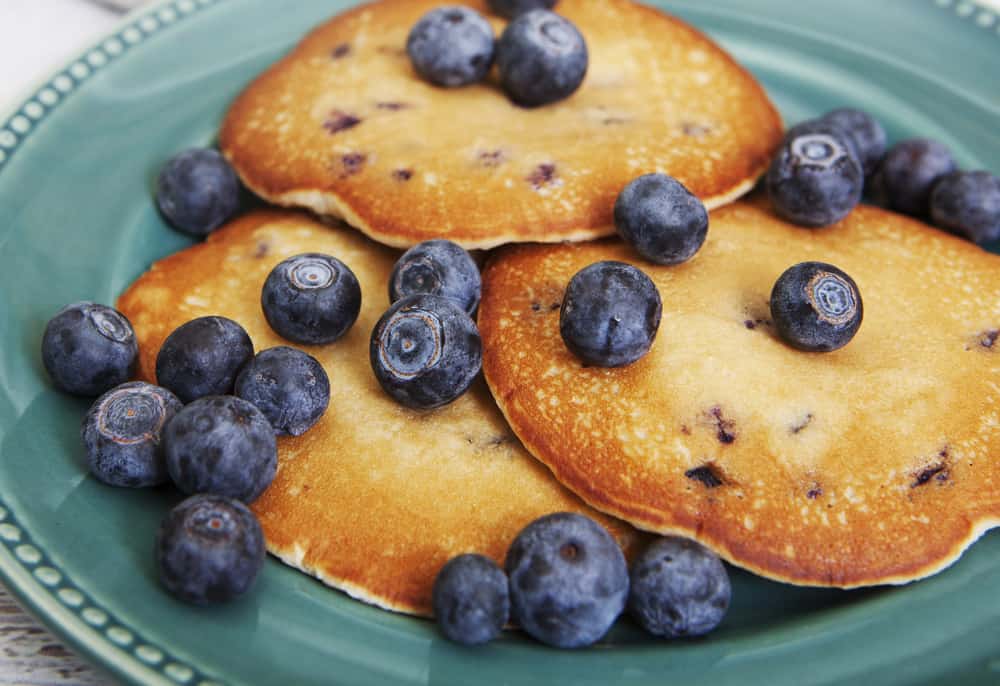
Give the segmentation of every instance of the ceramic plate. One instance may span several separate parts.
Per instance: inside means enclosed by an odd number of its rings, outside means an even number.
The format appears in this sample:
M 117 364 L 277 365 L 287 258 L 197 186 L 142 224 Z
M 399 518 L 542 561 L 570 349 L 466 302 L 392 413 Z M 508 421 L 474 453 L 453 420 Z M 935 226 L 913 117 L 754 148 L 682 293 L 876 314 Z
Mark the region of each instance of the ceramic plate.
M 200 611 L 174 602 L 157 586 L 151 550 L 156 524 L 176 497 L 168 491 L 133 493 L 106 488 L 87 477 L 77 429 L 88 403 L 61 396 L 48 386 L 37 351 L 44 324 L 62 304 L 83 299 L 110 302 L 154 260 L 186 246 L 186 239 L 164 226 L 151 203 L 151 188 L 160 164 L 179 149 L 211 143 L 228 102 L 259 72 L 288 49 L 313 24 L 351 4 L 340 0 L 170 0 L 136 16 L 37 89 L 0 127 L 0 578 L 21 601 L 70 644 L 125 682 L 161 684 L 442 684 L 474 681 L 479 684 L 898 684 L 925 683 L 996 684 L 1000 678 L 1000 534 L 986 535 L 951 570 L 906 588 L 846 592 L 786 587 L 734 570 L 734 607 L 722 627 L 710 639 L 656 644 L 623 621 L 599 647 L 577 652 L 552 651 L 514 634 L 482 650 L 464 650 L 439 639 L 432 624 L 370 608 L 270 560 L 254 594 L 227 608 Z M 920 135 L 939 138 L 953 148 L 963 166 L 1000 170 L 1000 18 L 971 2 L 948 0 L 841 0 L 835 3 L 782 0 L 678 0 L 661 4 L 714 36 L 760 77 L 790 122 L 845 104 L 866 107 L 885 122 L 892 139 Z

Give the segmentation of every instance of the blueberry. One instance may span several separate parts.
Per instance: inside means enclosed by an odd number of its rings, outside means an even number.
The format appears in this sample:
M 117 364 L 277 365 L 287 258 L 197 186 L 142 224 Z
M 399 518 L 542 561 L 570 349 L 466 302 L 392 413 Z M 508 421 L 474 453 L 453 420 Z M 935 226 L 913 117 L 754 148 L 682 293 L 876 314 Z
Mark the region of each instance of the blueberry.
M 451 403 L 466 391 L 481 369 L 482 357 L 482 343 L 477 327 L 465 311 L 452 300 L 438 295 L 419 294 L 405 297 L 391 306 L 373 329 L 370 346 L 370 362 L 376 377 L 384 390 L 400 404 L 415 409 L 433 409 Z
M 662 311 L 662 302 L 656 286 L 646 274 L 631 265 L 612 261 L 602 261 L 580 270 L 571 280 L 564 295 L 560 316 L 560 333 L 569 350 L 588 364 L 605 367 L 616 367 L 631 364 L 645 355 L 653 344 L 659 327 Z
M 872 175 L 886 152 L 887 142 L 887 136 L 883 127 L 876 119 L 866 112 L 860 110 L 848 108 L 841 108 L 829 112 L 822 117 L 820 121 L 836 126 L 851 139 L 856 153 L 866 176 Z
M 183 407 L 181 401 L 168 390 L 143 382 L 133 382 L 121 385 L 104 394 L 92 405 L 83 422 L 81 435 L 88 457 L 89 469 L 94 476 L 104 483 L 114 486 L 137 488 L 162 484 L 169 480 L 161 443 L 163 426 Z
M 247 332 L 237 323 L 224 317 L 210 316 L 192 320 L 180 326 L 169 335 L 161 347 L 156 360 L 156 376 L 159 384 L 173 392 L 185 403 L 207 396 L 228 394 L 232 392 L 237 373 L 253 356 L 253 344 Z
M 228 602 L 246 593 L 253 585 L 263 565 L 266 553 L 264 538 L 259 522 L 250 510 L 241 502 L 218 496 L 201 494 L 186 499 L 170 511 L 161 523 L 156 539 L 155 554 L 161 582 L 172 595 L 188 603 L 207 605 Z
M 987 243 L 1000 239 L 1000 178 L 986 171 L 955 172 L 945 176 L 937 183 L 932 193 L 930 204 L 933 221 L 938 226 L 977 243 Z
M 634 561 L 631 569 L 628 608 L 630 615 L 648 632 L 656 636 L 673 638 L 701 636 L 714 630 L 723 620 L 731 601 L 731 586 L 725 567 L 715 554 L 694 541 L 676 537 L 667 537 L 654 542 Z
M 539 9 L 521 14 L 509 23 L 497 44 L 496 58 L 502 87 L 515 103 L 524 107 L 537 107 L 553 103 L 567 98 L 578 90 L 587 72 L 589 57 L 585 39 L 570 21 L 550 11 Z
M 330 397 L 330 386 L 328 376 L 320 363 L 313 357 L 299 350 L 284 346 L 267 349 L 259 353 L 238 375 L 235 386 L 235 395 L 254 404 L 269 421 L 277 435 L 301 436 L 317 422 L 327 409 Z
M 537 9 L 542 9 L 551 10 L 557 4 L 557 0 L 487 0 L 487 3 L 492 12 L 508 19 L 511 19 L 523 13 Z
M 389 280 L 389 292 L 390 302 L 395 302 L 405 296 L 424 293 L 444 296 L 453 300 L 472 316 L 478 306 L 481 293 L 481 279 L 478 267 L 468 252 L 453 242 L 439 239 L 421 243 L 409 249 L 396 263 Z
M 603 637 L 625 607 L 629 584 L 628 571 L 622 551 L 607 531 L 588 517 L 573 513 L 558 513 L 545 516 L 533 522 L 520 532 L 508 550 L 505 565 L 509 577 L 512 616 L 526 632 L 540 641 L 557 647 L 572 648 L 587 646 Z
M 773 288 L 770 301 L 772 318 L 780 335 L 787 343 L 800 350 L 811 352 L 829 352 L 847 345 L 854 337 L 861 325 L 863 316 L 863 303 L 856 284 L 847 274 L 834 266 L 819 262 L 804 262 L 791 267 L 780 276 Z
M 432 600 L 435 617 L 444 636 L 453 641 L 468 645 L 484 644 L 498 637 L 508 620 L 510 604 L 506 574 L 491 560 L 481 555 L 465 554 L 454 558 L 445 564 L 437 576 L 433 588 Z
M 912 139 L 896 144 L 884 157 L 879 172 L 880 182 L 891 208 L 916 217 L 925 217 L 929 211 L 930 195 L 935 183 L 944 176 L 956 170 L 956 164 L 949 149 L 939 142 L 923 139 Z
M 138 347 L 133 329 L 127 318 L 115 309 L 90 302 L 80 302 L 63 307 L 47 324 L 42 339 L 42 357 L 44 366 L 57 388 L 72 394 L 84 396 L 97 396 L 129 380 L 136 366 Z
M 838 128 L 828 123 L 813 121 L 798 125 L 789 131 L 767 174 L 766 183 L 769 195 L 777 213 L 790 222 L 810 228 L 824 227 L 839 221 L 848 215 L 860 201 L 864 186 L 864 173 L 855 151 L 853 142 Z
M 706 239 L 709 221 L 708 214 L 702 202 L 674 178 L 661 174 L 649 174 L 640 177 L 628 184 L 618 197 L 614 209 L 614 218 L 619 235 L 646 259 L 659 265 L 676 265 L 691 259 L 698 251 Z
M 214 231 L 231 218 L 238 211 L 240 202 L 240 184 L 236 174 L 226 160 L 218 151 L 210 149 L 192 149 L 183 152 L 169 160 L 160 173 L 156 193 L 157 204 L 163 215 L 174 228 L 197 237 L 203 237 Z
M 306 253 L 286 259 L 273 269 L 265 282 L 262 293 L 262 308 L 268 322 L 274 331 L 290 341 L 305 345 L 321 345 L 334 342 L 347 333 L 359 315 L 362 299 L 361 288 L 356 276 L 347 265 L 332 256 L 316 253 Z
M 271 483 L 276 473 L 277 450 L 274 430 L 264 415 L 252 403 L 233 396 L 209 396 L 195 401 L 184 407 L 166 426 L 163 436 L 167 468 L 173 481 L 181 491 L 188 494 L 207 493 L 235 498 L 250 503 L 257 499 Z
M 492 27 L 484 17 L 472 9 L 461 6 L 445 6 L 433 10 L 424 15 L 411 30 L 407 42 L 407 51 L 414 69 L 424 79 L 435 85 L 451 88 L 463 86 L 481 81 L 485 78 L 493 63 L 495 40 Z

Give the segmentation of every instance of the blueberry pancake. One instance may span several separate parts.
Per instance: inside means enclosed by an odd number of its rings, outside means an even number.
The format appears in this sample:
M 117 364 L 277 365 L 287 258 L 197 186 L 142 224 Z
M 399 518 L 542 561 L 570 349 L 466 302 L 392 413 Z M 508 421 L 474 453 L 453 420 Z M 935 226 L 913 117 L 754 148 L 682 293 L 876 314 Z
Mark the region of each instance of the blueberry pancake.
M 765 169 L 783 134 L 780 118 L 757 81 L 708 38 L 675 18 L 628 0 L 562 0 L 555 9 L 577 25 L 588 43 L 589 71 L 581 88 L 567 100 L 534 109 L 518 108 L 501 90 L 495 70 L 485 82 L 460 88 L 444 89 L 419 78 L 406 54 L 407 34 L 423 14 L 442 4 L 439 0 L 381 0 L 350 10 L 314 30 L 299 46 L 251 84 L 232 106 L 221 130 L 221 148 L 248 187 L 275 204 L 307 208 L 341 218 L 381 243 L 403 248 L 430 238 L 447 238 L 469 248 L 486 248 L 509 242 L 581 240 L 613 233 L 612 210 L 617 193 L 640 173 L 659 171 L 671 174 L 711 207 L 727 203 L 747 191 Z M 487 15 L 498 37 L 506 24 L 480 0 L 465 3 Z
M 713 212 L 706 243 L 694 260 L 675 267 L 655 266 L 618 241 L 505 248 L 485 269 L 480 317 L 486 380 L 518 437 L 558 478 L 594 507 L 647 530 L 695 537 L 732 562 L 770 578 L 803 585 L 847 587 L 902 583 L 935 573 L 955 561 L 965 548 L 1000 520 L 1000 258 L 952 236 L 887 211 L 862 206 L 832 228 L 809 230 L 786 224 L 762 205 L 740 202 Z M 605 259 L 635 264 L 653 279 L 662 297 L 662 320 L 650 352 L 632 365 L 616 368 L 588 367 L 570 352 L 560 335 L 560 308 L 567 283 L 582 268 Z M 769 297 L 778 277 L 791 266 L 808 260 L 833 264 L 854 278 L 864 303 L 864 320 L 852 341 L 832 353 L 800 352 L 780 338 L 771 319 Z
M 389 305 L 386 285 L 398 255 L 343 227 L 328 227 L 294 212 L 261 211 L 243 218 L 211 235 L 208 241 L 158 262 L 121 297 L 118 303 L 133 324 L 140 346 L 140 377 L 153 381 L 158 350 L 170 332 L 189 320 L 208 315 L 225 316 L 243 325 L 258 351 L 289 344 L 270 329 L 261 308 L 261 289 L 273 266 L 294 255 L 312 251 L 332 255 L 345 262 L 356 275 L 363 293 L 359 319 L 341 340 L 325 346 L 299 346 L 322 363 L 330 380 L 330 404 L 318 423 L 302 436 L 278 438 L 279 466 L 274 482 L 252 506 L 263 526 L 269 551 L 288 563 L 356 597 L 391 610 L 430 615 L 433 578 L 448 559 L 460 553 L 479 552 L 501 563 L 511 541 L 524 526 L 541 515 L 564 510 L 588 513 L 610 529 L 624 546 L 636 535 L 630 527 L 592 511 L 551 477 L 545 467 L 530 457 L 512 434 L 481 379 L 466 394 L 444 409 L 421 413 L 403 408 L 382 391 L 369 365 L 369 337 L 376 322 Z

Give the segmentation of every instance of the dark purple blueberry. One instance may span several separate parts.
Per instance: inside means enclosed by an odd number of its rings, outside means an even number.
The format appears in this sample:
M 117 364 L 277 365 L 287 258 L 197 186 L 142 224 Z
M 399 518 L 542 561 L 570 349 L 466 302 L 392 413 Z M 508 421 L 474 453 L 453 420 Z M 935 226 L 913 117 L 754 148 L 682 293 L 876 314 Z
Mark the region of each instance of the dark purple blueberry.
M 487 0 L 487 4 L 492 12 L 505 18 L 511 19 L 526 12 L 538 9 L 552 10 L 559 0 Z
M 131 382 L 119 386 L 104 394 L 92 405 L 83 422 L 81 436 L 87 453 L 90 472 L 102 482 L 114 486 L 136 488 L 159 485 L 169 480 L 161 443 L 163 426 L 183 407 L 181 401 L 168 390 L 143 382 Z
M 370 362 L 376 377 L 384 390 L 402 405 L 415 409 L 432 409 L 449 404 L 465 393 L 482 367 L 482 342 L 476 325 L 466 312 L 452 300 L 438 295 L 419 294 L 405 297 L 391 306 L 373 329 L 370 346 Z
M 435 85 L 450 88 L 464 86 L 481 81 L 485 78 L 493 63 L 495 39 L 492 27 L 486 19 L 476 11 L 464 6 L 447 6 L 434 9 L 423 16 L 412 29 L 407 40 L 407 51 L 414 69 L 424 79 Z
M 815 228 L 828 226 L 846 217 L 860 201 L 864 186 L 864 173 L 855 151 L 853 141 L 839 128 L 827 122 L 809 121 L 792 128 L 787 134 L 767 174 L 766 186 L 776 212 L 786 220 L 804 227 Z
M 438 573 L 433 587 L 432 600 L 435 618 L 444 636 L 450 640 L 467 645 L 482 645 L 498 637 L 508 620 L 510 605 L 507 576 L 491 559 L 475 554 L 464 554 L 451 559 Z
M 64 307 L 48 322 L 43 335 L 41 348 L 43 363 L 55 386 L 62 391 L 81 396 L 97 396 L 129 380 L 135 368 L 138 355 L 138 346 L 132 326 L 125 316 L 113 308 L 90 302 L 79 302 Z
M 940 142 L 924 139 L 911 139 L 897 144 L 886 154 L 879 169 L 879 182 L 892 209 L 917 217 L 925 217 L 929 213 L 931 192 L 936 182 L 944 176 L 956 170 L 956 164 L 950 150 Z
M 262 290 L 262 308 L 268 322 L 274 331 L 290 341 L 305 345 L 322 345 L 332 343 L 344 336 L 357 319 L 361 308 L 362 296 L 360 285 L 355 275 L 347 265 L 332 256 L 316 253 L 307 253 L 288 258 L 276 266 L 269 275 Z
M 247 592 L 253 585 L 264 563 L 266 554 L 264 537 L 259 522 L 250 510 L 241 502 L 218 496 L 201 494 L 188 498 L 171 510 L 163 520 L 157 533 L 155 555 L 161 582 L 172 595 L 186 602 L 198 605 L 213 605 L 231 601 Z
M 704 635 L 715 629 L 726 615 L 731 599 L 731 585 L 725 568 L 718 556 L 695 541 L 677 537 L 669 537 L 656 540 L 633 562 L 630 574 L 629 613 L 646 631 L 655 636 L 670 638 L 692 637 Z
M 197 237 L 204 237 L 218 228 L 236 214 L 240 205 L 240 184 L 237 176 L 227 161 L 218 151 L 211 149 L 192 149 L 183 152 L 169 160 L 160 173 L 157 186 L 156 197 L 158 206 L 163 215 L 174 228 Z
M 509 23 L 497 44 L 496 56 L 502 88 L 515 103 L 524 107 L 536 107 L 550 104 L 567 98 L 577 91 L 584 79 L 588 69 L 589 57 L 585 39 L 572 22 L 550 11 L 538 9 L 519 15 Z
M 421 243 L 407 250 L 396 263 L 389 280 L 389 298 L 392 303 L 407 295 L 422 294 L 440 295 L 452 299 L 471 315 L 478 308 L 481 292 L 481 279 L 478 267 L 468 252 L 451 241 L 439 239 Z
M 988 243 L 1000 239 L 1000 178 L 986 171 L 953 172 L 937 182 L 931 196 L 931 215 L 936 225 L 976 243 Z
M 887 135 L 884 128 L 876 119 L 866 112 L 860 110 L 848 108 L 842 108 L 828 112 L 819 121 L 834 125 L 843 131 L 851 140 L 866 176 L 870 176 L 875 170 L 886 152 L 887 142 Z
M 788 269 L 779 278 L 773 288 L 770 301 L 772 319 L 782 339 L 797 349 L 809 352 L 829 352 L 843 347 L 851 341 L 860 327 L 863 319 L 863 305 L 860 293 L 853 279 L 837 267 L 819 262 L 803 262 Z
M 156 371 L 157 383 L 175 393 L 185 404 L 206 396 L 231 394 L 238 371 L 253 358 L 253 344 L 248 334 L 237 322 L 224 317 L 210 316 L 195 319 L 180 326 L 170 334 L 161 347 L 156 360 Z
M 574 513 L 555 513 L 536 520 L 520 532 L 508 550 L 505 566 L 509 579 L 512 618 L 531 636 L 547 644 L 562 648 L 575 648 L 591 645 L 603 637 L 624 609 L 629 589 L 628 569 L 621 549 L 605 529 L 590 518 Z
M 235 498 L 250 504 L 265 491 L 275 476 L 277 464 L 277 449 L 274 429 L 256 405 L 234 396 L 209 396 L 195 401 L 186 406 L 167 424 L 163 434 L 166 462 L 171 479 L 181 491 L 188 494 L 207 493 Z
M 310 429 L 322 416 L 327 409 L 330 397 L 330 386 L 328 376 L 320 363 L 313 357 L 302 351 L 293 348 L 281 346 L 268 349 L 257 354 L 242 370 L 236 380 L 235 392 L 237 396 L 254 404 L 269 421 L 277 435 L 300 436 Z
M 640 177 L 628 184 L 618 197 L 614 209 L 614 218 L 618 234 L 647 260 L 662 265 L 675 265 L 688 261 L 698 252 L 706 239 L 709 223 L 708 214 L 702 202 L 674 178 L 661 174 L 649 174 Z
M 645 355 L 650 349 L 656 337 L 662 313 L 662 303 L 657 287 L 647 275 L 633 266 L 619 262 L 603 261 L 584 268 L 572 278 L 565 292 L 560 314 L 560 333 L 569 350 L 587 364 L 605 367 L 616 367 L 631 364 Z

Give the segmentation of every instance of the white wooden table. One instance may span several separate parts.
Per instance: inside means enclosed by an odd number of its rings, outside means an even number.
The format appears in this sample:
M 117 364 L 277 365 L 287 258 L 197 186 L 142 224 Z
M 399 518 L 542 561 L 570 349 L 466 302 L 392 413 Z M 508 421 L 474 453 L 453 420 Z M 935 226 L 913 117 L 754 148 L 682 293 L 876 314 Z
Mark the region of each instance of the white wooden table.
M 34 83 L 59 67 L 77 52 L 94 41 L 119 21 L 121 15 L 110 7 L 116 4 L 138 4 L 137 0 L 0 0 L 0 112 L 13 105 Z M 0 686 L 108 686 L 112 680 L 74 655 L 36 621 L 21 611 L 0 584 Z M 991 6 L 1000 12 L 1000 0 L 978 0 L 979 4 Z

